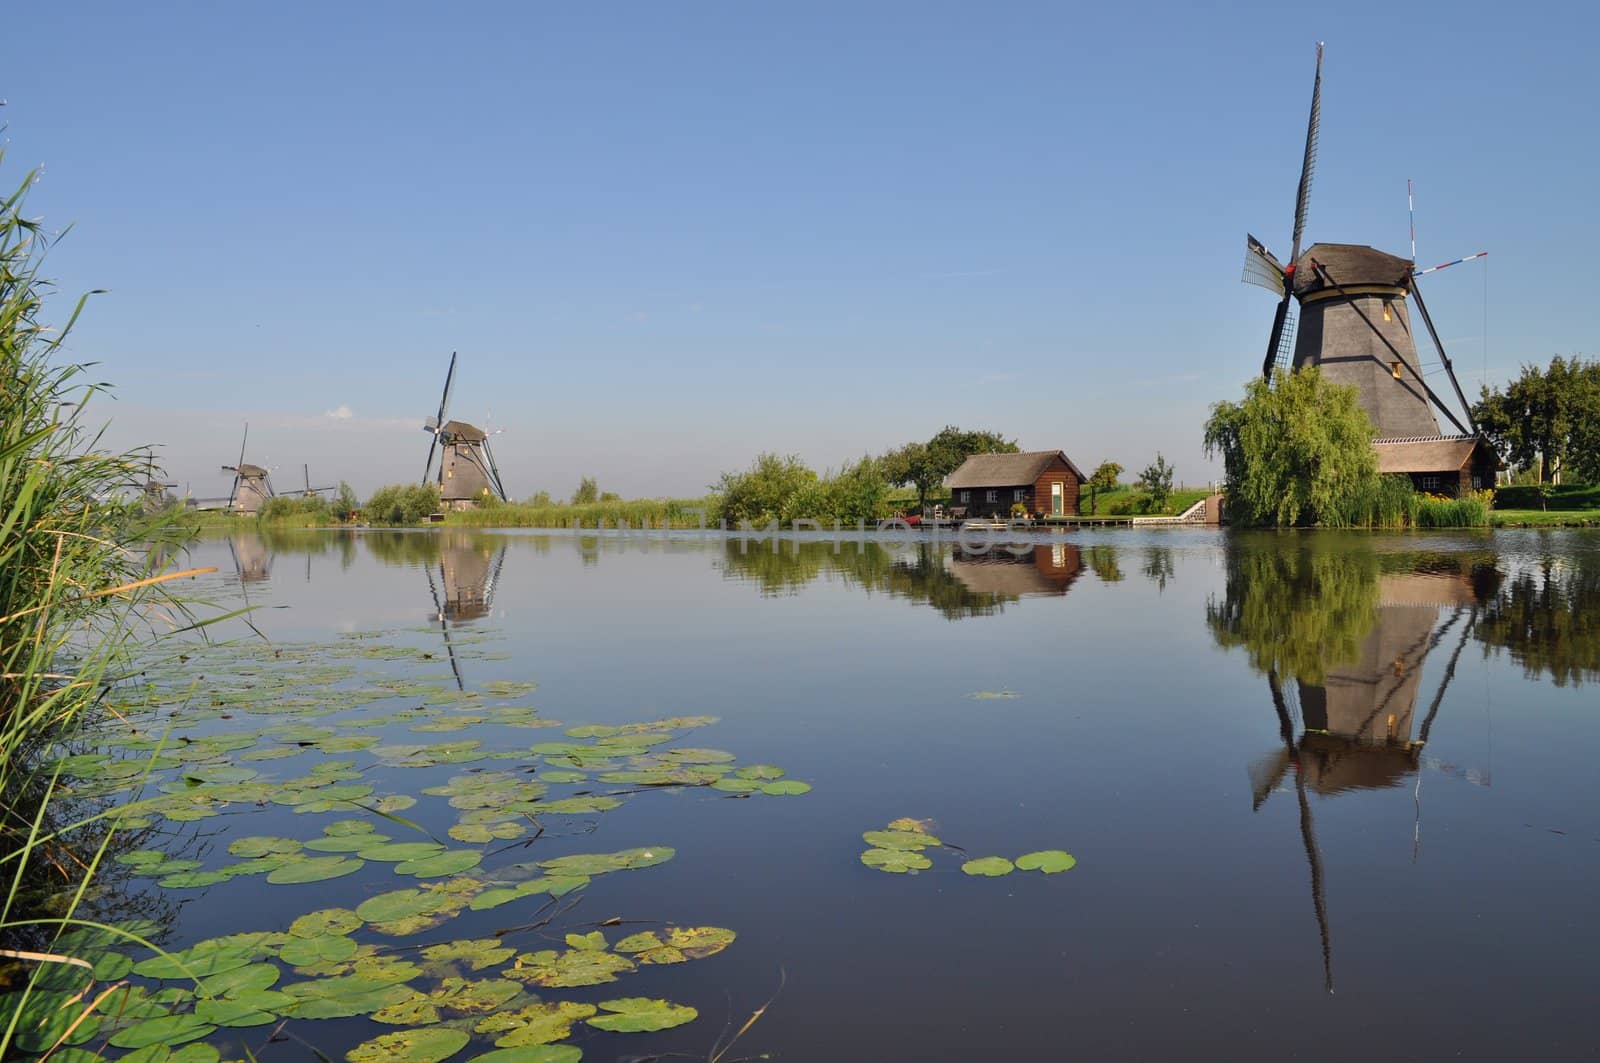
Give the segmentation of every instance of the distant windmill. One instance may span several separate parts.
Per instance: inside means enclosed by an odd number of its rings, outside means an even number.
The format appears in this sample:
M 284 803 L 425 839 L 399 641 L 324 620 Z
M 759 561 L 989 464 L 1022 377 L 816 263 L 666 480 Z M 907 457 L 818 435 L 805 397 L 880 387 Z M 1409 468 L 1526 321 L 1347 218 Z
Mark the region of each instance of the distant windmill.
M 436 415 L 428 418 L 422 429 L 433 436 L 422 483 L 437 482 L 442 504 L 447 510 L 469 508 L 491 497 L 503 501 L 507 497 L 489 444 L 490 434 L 478 427 L 463 421 L 446 420 L 457 355 L 453 353 Z M 440 462 L 436 481 L 434 481 L 433 464 L 436 450 L 440 452 Z
M 252 515 L 258 513 L 267 500 L 275 496 L 270 481 L 269 470 L 260 466 L 245 463 L 244 458 L 248 435 L 248 424 L 246 423 L 238 461 L 234 466 L 221 466 L 222 471 L 235 473 L 226 509 L 233 512 Z
M 158 512 L 166 507 L 168 498 L 167 492 L 178 486 L 175 482 L 164 482 L 157 480 L 153 457 L 153 452 L 147 452 L 147 475 L 141 489 L 141 502 L 145 511 L 151 513 Z
M 1356 388 L 1361 404 L 1376 427 L 1380 472 L 1409 474 L 1417 487 L 1452 494 L 1465 489 L 1491 486 L 1498 459 L 1473 422 L 1471 410 L 1415 282 L 1414 262 L 1365 245 L 1318 243 L 1301 252 L 1320 130 L 1323 45 L 1318 44 L 1313 93 L 1296 200 L 1290 259 L 1284 265 L 1255 237 L 1248 234 L 1243 279 L 1280 295 L 1261 368 L 1268 380 L 1275 370 L 1316 366 L 1329 382 Z M 1427 383 L 1419 361 L 1407 301 L 1414 299 L 1459 402 L 1460 418 Z M 1445 415 L 1460 435 L 1442 436 L 1435 410 Z M 1298 325 L 1292 312 L 1294 300 L 1299 304 Z
M 310 480 L 308 464 L 303 464 L 304 488 L 278 493 L 283 497 L 312 497 L 324 491 L 333 491 L 338 489 L 334 486 L 325 486 L 313 487 Z

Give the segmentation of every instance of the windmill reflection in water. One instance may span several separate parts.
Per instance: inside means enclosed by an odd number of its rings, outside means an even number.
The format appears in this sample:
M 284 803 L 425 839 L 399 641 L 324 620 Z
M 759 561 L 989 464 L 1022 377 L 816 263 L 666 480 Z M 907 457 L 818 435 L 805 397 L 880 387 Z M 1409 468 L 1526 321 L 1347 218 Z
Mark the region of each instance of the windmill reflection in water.
M 1478 615 L 1479 598 L 1469 571 L 1380 575 L 1375 620 L 1353 660 L 1329 661 L 1321 684 L 1297 678 L 1285 684 L 1276 669 L 1268 670 L 1267 681 L 1284 748 L 1257 761 L 1250 769 L 1254 810 L 1259 810 L 1273 792 L 1286 788 L 1289 775 L 1299 804 L 1299 821 L 1322 945 L 1325 988 L 1333 992 L 1331 933 L 1325 898 L 1322 852 L 1316 840 L 1310 793 L 1329 798 L 1351 791 L 1399 787 L 1415 776 L 1417 817 L 1413 834 L 1413 861 L 1420 851 L 1420 768 L 1444 770 L 1486 787 L 1491 781 L 1488 770 L 1460 771 L 1424 758 L 1423 751 Z M 1450 655 L 1437 682 L 1423 703 L 1423 664 L 1443 643 Z
M 441 532 L 438 563 L 425 565 L 434 610 L 431 619 L 439 624 L 451 667 L 458 689 L 464 690 L 464 681 L 451 633 L 454 626 L 480 619 L 490 614 L 507 549 L 504 543 L 496 545 L 486 536 Z

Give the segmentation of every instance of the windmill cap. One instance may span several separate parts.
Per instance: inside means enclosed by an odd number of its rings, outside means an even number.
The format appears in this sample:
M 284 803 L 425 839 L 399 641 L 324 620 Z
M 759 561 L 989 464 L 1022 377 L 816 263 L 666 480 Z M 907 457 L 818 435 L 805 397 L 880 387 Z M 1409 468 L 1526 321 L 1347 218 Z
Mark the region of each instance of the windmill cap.
M 1413 264 L 1407 259 L 1392 255 L 1367 245 L 1316 243 L 1303 253 L 1293 271 L 1295 295 L 1301 295 L 1330 287 L 1323 277 L 1324 271 L 1337 286 L 1377 285 L 1408 289 Z M 1312 263 L 1313 259 L 1324 268 L 1320 272 Z
M 445 423 L 439 430 L 441 435 L 448 437 L 453 441 L 468 442 L 480 442 L 487 438 L 484 431 L 476 426 L 463 421 L 452 420 Z

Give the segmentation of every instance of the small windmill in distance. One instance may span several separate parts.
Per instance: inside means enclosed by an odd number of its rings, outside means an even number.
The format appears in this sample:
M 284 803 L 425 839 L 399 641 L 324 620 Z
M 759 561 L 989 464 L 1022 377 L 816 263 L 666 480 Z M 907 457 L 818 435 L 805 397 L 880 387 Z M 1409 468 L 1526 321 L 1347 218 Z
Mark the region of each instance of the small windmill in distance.
M 453 351 L 437 413 L 426 420 L 422 428 L 432 436 L 423 483 L 435 482 L 439 490 L 442 508 L 456 510 L 471 508 L 490 498 L 505 501 L 506 495 L 489 443 L 490 434 L 468 422 L 446 419 L 457 356 Z M 436 481 L 432 470 L 436 450 L 440 459 Z
M 282 497 L 303 497 L 308 498 L 316 496 L 321 492 L 337 490 L 337 486 L 323 486 L 313 487 L 310 480 L 308 464 L 303 464 L 304 488 L 278 493 Z
M 152 451 L 147 451 L 147 475 L 141 489 L 141 504 L 146 513 L 159 512 L 168 505 L 168 491 L 179 486 L 174 482 L 165 482 L 157 480 Z
M 221 466 L 222 471 L 235 473 L 226 508 L 230 511 L 246 515 L 257 514 L 268 499 L 274 497 L 268 469 L 259 466 L 245 463 L 244 458 L 248 435 L 248 424 L 246 422 L 238 462 L 233 466 Z

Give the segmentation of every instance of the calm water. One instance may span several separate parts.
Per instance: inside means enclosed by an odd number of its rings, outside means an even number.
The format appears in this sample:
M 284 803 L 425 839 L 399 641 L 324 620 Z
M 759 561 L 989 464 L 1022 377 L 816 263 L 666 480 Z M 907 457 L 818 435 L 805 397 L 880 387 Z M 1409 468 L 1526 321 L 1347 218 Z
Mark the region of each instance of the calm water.
M 1586 1058 L 1595 1054 L 1593 956 L 1600 952 L 1600 812 L 1594 766 L 1600 757 L 1600 535 L 1581 533 L 1409 536 L 1257 535 L 1170 531 L 1092 533 L 979 556 L 915 541 L 746 543 L 715 538 L 438 533 L 310 534 L 204 542 L 191 560 L 222 569 L 205 587 L 220 602 L 245 595 L 263 636 L 290 643 L 370 630 L 456 660 L 464 688 L 529 679 L 539 686 L 524 702 L 568 724 L 716 715 L 691 741 L 783 767 L 815 788 L 802 797 L 737 800 L 706 789 L 653 792 L 533 843 L 553 853 L 671 844 L 678 856 L 657 868 L 597 877 L 568 921 L 661 919 L 736 929 L 735 945 L 699 963 L 650 968 L 572 997 L 665 996 L 700 1009 L 698 1021 L 660 1034 L 577 1034 L 588 1061 L 707 1051 L 722 1029 L 777 996 L 729 1058 L 767 1052 L 790 1060 L 1173 1059 L 1261 1060 Z M 396 884 L 387 868 L 373 867 L 319 886 L 263 887 L 245 879 L 182 893 L 170 945 L 241 929 L 277 929 L 311 906 L 353 903 Z M 1080 862 L 1066 874 L 971 878 L 949 853 L 920 875 L 885 874 L 861 865 L 862 833 L 902 816 L 931 819 L 937 835 L 979 857 L 1064 848 Z M 204 823 L 212 852 L 235 834 L 307 833 L 306 818 L 271 807 Z M 334 1056 L 380 1029 L 357 1019 L 291 1025 Z M 425 774 L 372 767 L 381 792 L 430 786 L 460 771 L 446 765 Z M 463 913 L 442 936 L 471 938 L 517 922 L 502 910 Z M 454 813 L 421 803 L 413 813 L 441 832 Z

